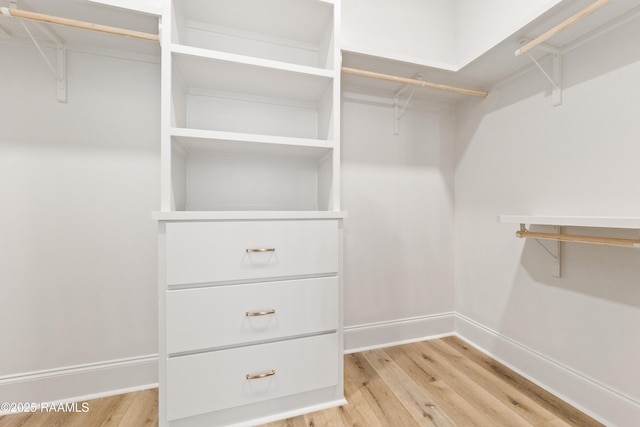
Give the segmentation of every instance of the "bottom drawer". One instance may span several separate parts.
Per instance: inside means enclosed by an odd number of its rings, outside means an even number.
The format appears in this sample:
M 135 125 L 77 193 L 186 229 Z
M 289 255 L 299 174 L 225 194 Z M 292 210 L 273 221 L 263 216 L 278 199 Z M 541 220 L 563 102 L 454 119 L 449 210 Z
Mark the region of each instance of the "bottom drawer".
M 338 384 L 340 356 L 337 333 L 271 343 L 172 358 L 167 361 L 167 418 L 172 420 L 299 393 L 332 386 Z

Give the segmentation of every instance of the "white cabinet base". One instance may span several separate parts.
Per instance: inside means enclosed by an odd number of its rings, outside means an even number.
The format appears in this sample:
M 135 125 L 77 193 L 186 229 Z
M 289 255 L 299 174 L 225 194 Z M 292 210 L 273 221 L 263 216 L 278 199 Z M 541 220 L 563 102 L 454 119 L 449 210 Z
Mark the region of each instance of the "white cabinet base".
M 347 404 L 342 394 L 342 389 L 338 387 L 331 387 L 258 403 L 181 419 L 169 422 L 168 427 L 215 427 L 219 426 L 230 427 L 246 427 L 259 425 Z

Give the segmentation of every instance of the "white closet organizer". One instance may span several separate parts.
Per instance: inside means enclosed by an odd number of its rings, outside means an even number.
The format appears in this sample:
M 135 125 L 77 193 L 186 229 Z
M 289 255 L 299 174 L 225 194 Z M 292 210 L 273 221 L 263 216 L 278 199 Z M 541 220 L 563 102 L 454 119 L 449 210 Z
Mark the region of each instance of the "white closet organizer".
M 345 403 L 343 395 L 342 292 L 342 218 L 339 189 L 340 144 L 339 140 L 340 54 L 336 47 L 339 7 L 332 0 L 165 0 L 162 21 L 161 211 L 153 214 L 159 222 L 160 426 L 206 426 L 252 425 Z

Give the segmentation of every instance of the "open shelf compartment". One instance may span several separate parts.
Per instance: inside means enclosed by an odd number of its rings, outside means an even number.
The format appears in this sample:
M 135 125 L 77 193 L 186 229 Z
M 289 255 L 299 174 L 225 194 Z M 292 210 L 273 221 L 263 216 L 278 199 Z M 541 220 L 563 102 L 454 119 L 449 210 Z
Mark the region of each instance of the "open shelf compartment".
M 172 5 L 175 18 L 171 41 L 176 44 L 232 53 L 314 67 L 330 69 L 334 67 L 333 58 L 334 6 L 333 1 L 303 0 L 173 0 Z
M 192 55 L 174 52 L 172 64 L 172 116 L 173 126 L 186 128 L 316 139 L 329 139 L 333 138 L 332 117 L 334 101 L 334 81 L 330 72 L 308 73 L 297 70 L 274 68 L 251 61 L 236 62 L 219 55 Z
M 331 210 L 334 176 L 333 166 L 335 152 L 333 148 L 315 145 L 281 144 L 248 138 L 248 140 L 224 139 L 225 134 L 213 132 L 207 137 L 176 135 L 172 137 L 171 183 L 175 211 L 324 211 Z

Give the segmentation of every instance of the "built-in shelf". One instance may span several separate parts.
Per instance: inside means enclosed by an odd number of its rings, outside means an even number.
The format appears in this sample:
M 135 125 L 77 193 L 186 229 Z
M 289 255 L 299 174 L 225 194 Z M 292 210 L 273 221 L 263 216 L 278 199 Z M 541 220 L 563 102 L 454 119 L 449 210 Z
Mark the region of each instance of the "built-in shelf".
M 277 220 L 300 219 L 343 219 L 347 217 L 347 212 L 343 211 L 157 211 L 152 213 L 152 219 L 161 221 L 204 220 Z
M 214 131 L 180 128 L 171 128 L 172 141 L 187 152 L 231 152 L 247 154 L 265 154 L 301 158 L 320 159 L 329 154 L 334 147 L 331 141 L 255 134 L 247 134 L 232 132 Z
M 535 225 L 549 225 L 571 227 L 617 228 L 628 229 L 640 229 L 640 217 L 615 217 L 593 216 L 549 216 L 527 215 L 500 215 L 498 218 L 499 222 L 506 223 L 526 224 Z
M 333 80 L 334 72 L 329 70 L 249 57 L 245 56 L 174 45 L 172 49 L 174 61 L 187 87 L 217 91 L 250 94 L 256 96 L 290 99 L 316 102 L 322 95 Z

